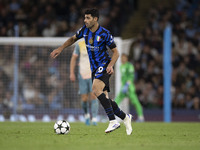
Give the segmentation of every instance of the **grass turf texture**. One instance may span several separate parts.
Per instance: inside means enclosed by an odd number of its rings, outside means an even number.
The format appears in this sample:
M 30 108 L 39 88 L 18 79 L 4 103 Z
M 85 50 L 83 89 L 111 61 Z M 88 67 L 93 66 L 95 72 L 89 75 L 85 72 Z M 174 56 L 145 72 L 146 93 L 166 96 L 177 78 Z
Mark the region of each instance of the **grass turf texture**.
M 150 123 L 133 123 L 133 128 L 134 130 L 132 135 L 128 136 L 126 134 L 124 125 L 122 123 L 120 128 L 108 134 L 105 134 L 104 131 L 107 127 L 108 123 L 99 123 L 98 126 L 86 126 L 82 123 L 70 123 L 71 127 L 71 132 L 67 135 L 56 135 L 53 130 L 54 122 L 48 123 L 37 122 L 35 123 L 8 122 L 2 122 L 4 123 L 0 123 L 0 150 L 57 150 L 61 149 L 70 150 L 105 150 L 110 149 L 129 150 L 133 149 L 138 150 L 186 150 L 190 149 L 193 150 L 199 150 L 200 146 L 200 123 L 156 123 L 158 122 Z

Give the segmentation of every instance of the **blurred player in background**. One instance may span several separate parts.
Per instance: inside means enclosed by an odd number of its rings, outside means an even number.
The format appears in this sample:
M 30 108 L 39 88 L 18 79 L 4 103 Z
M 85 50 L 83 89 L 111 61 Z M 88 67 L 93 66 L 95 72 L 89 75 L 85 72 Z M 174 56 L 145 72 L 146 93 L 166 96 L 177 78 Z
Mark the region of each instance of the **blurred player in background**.
M 52 58 L 56 58 L 63 50 L 64 48 L 68 47 L 77 41 L 78 39 L 83 38 L 85 39 L 86 46 L 90 62 L 90 65 L 92 73 L 92 77 L 93 81 L 92 90 L 97 98 L 98 98 L 106 113 L 108 117 L 110 122 L 107 129 L 106 128 L 105 133 L 111 132 L 120 127 L 120 124 L 116 121 L 115 115 L 122 119 L 126 128 L 127 135 L 130 135 L 132 132 L 132 128 L 131 124 L 132 114 L 126 114 L 120 109 L 116 103 L 109 98 L 108 93 L 110 91 L 109 86 L 109 79 L 111 75 L 114 72 L 113 67 L 119 56 L 119 53 L 117 49 L 116 45 L 112 36 L 108 30 L 100 26 L 98 22 L 99 18 L 99 11 L 96 9 L 89 9 L 85 11 L 85 16 L 84 21 L 85 25 L 80 29 L 78 30 L 76 34 L 68 39 L 64 44 L 53 51 L 50 55 Z M 107 47 L 109 47 L 113 53 L 112 58 L 108 55 Z
M 128 56 L 126 54 L 122 54 L 121 59 L 122 64 L 121 64 L 120 68 L 121 76 L 121 87 L 120 92 L 115 99 L 115 102 L 119 105 L 124 98 L 127 97 L 128 97 L 135 108 L 138 116 L 137 122 L 144 122 L 144 118 L 143 111 L 142 107 L 139 101 L 136 93 L 134 83 L 133 85 L 134 79 L 134 66 L 130 63 L 128 61 Z
M 86 125 L 90 125 L 90 118 L 89 103 L 91 99 L 91 107 L 92 119 L 92 123 L 93 125 L 97 125 L 97 120 L 98 106 L 98 102 L 95 96 L 92 92 L 92 83 L 90 66 L 86 46 L 84 41 L 80 41 L 79 43 L 75 45 L 75 48 L 71 58 L 70 65 L 70 80 L 72 81 L 76 81 L 75 70 L 75 68 L 77 60 L 78 59 L 79 68 L 78 71 L 79 89 L 79 94 L 81 94 L 81 100 L 82 100 L 81 104 L 84 112 L 85 122 Z

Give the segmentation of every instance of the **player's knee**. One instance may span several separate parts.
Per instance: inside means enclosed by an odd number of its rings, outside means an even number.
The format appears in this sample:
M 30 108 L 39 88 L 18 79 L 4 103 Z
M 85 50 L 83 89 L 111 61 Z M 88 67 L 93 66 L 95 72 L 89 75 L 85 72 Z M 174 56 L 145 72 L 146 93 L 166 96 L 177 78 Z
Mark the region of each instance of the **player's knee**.
M 94 93 L 92 91 L 90 94 L 90 99 L 92 100 L 96 99 L 96 97 Z
M 81 100 L 84 102 L 88 101 L 88 95 L 84 95 L 86 94 L 82 95 L 81 96 Z
M 102 92 L 98 87 L 97 85 L 93 85 L 92 90 L 92 91 L 97 98 Z
M 96 96 L 97 91 L 98 91 L 96 86 L 94 84 L 92 87 L 92 91 L 95 96 Z

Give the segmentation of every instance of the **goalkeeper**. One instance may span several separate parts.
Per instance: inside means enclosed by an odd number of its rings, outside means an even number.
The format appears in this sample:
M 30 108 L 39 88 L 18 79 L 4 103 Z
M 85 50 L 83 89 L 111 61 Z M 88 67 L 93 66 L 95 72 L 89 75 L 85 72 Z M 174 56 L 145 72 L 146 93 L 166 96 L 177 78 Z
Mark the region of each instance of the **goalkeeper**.
M 122 54 L 121 58 L 122 64 L 120 67 L 121 77 L 121 87 L 120 92 L 115 99 L 115 102 L 119 105 L 122 100 L 126 97 L 128 97 L 135 108 L 138 116 L 137 122 L 144 122 L 143 110 L 141 105 L 139 101 L 135 91 L 135 87 L 133 83 L 134 79 L 134 68 L 132 64 L 128 62 L 128 56 L 126 54 Z

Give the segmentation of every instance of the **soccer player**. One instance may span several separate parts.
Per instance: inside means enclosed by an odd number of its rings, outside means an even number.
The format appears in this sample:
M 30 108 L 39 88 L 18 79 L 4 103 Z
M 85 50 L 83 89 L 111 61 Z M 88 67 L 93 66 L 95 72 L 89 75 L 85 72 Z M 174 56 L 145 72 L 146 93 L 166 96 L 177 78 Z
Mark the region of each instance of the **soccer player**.
M 81 104 L 84 112 L 85 122 L 86 125 L 90 125 L 90 121 L 89 104 L 89 99 L 91 99 L 91 107 L 92 119 L 92 123 L 93 125 L 97 125 L 98 104 L 98 102 L 95 96 L 92 92 L 92 86 L 91 71 L 86 46 L 84 41 L 81 41 L 76 44 L 74 51 L 71 58 L 70 65 L 70 79 L 71 81 L 75 81 L 76 79 L 76 77 L 74 72 L 77 60 L 78 58 L 79 64 L 78 74 L 79 86 L 79 94 L 81 94 L 81 100 L 82 100 Z
M 93 81 L 92 90 L 97 98 L 98 98 L 106 113 L 108 117 L 110 122 L 107 129 L 104 131 L 107 133 L 111 132 L 120 127 L 120 125 L 115 118 L 115 115 L 122 119 L 125 125 L 127 135 L 130 135 L 132 132 L 132 128 L 131 124 L 132 114 L 126 114 L 119 108 L 117 104 L 108 97 L 108 92 L 110 91 L 109 86 L 109 79 L 111 75 L 114 72 L 113 67 L 119 56 L 119 53 L 117 49 L 116 45 L 112 36 L 108 30 L 100 26 L 98 22 L 99 16 L 99 11 L 96 9 L 89 9 L 85 11 L 85 16 L 84 21 L 85 25 L 77 31 L 75 35 L 69 38 L 63 45 L 52 51 L 50 55 L 52 58 L 56 58 L 63 50 L 65 48 L 71 45 L 81 38 L 84 38 L 86 45 L 87 50 L 89 57 L 90 65 L 92 73 L 92 79 Z M 113 53 L 112 58 L 108 55 L 107 46 L 111 49 Z
M 122 54 L 121 59 L 122 64 L 121 64 L 120 68 L 121 76 L 121 88 L 120 92 L 115 99 L 115 102 L 119 105 L 122 100 L 126 97 L 128 97 L 136 109 L 136 110 L 138 117 L 137 122 L 144 122 L 144 118 L 143 111 L 142 107 L 139 101 L 135 91 L 135 87 L 133 83 L 134 81 L 134 66 L 130 63 L 128 61 L 128 56 L 126 54 Z

